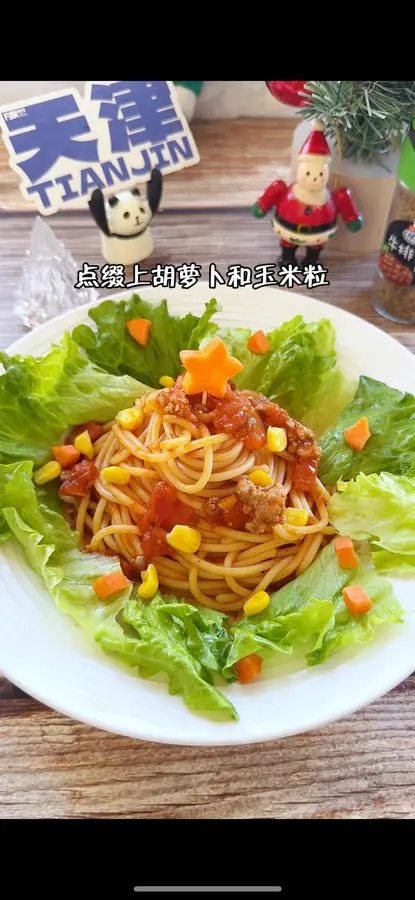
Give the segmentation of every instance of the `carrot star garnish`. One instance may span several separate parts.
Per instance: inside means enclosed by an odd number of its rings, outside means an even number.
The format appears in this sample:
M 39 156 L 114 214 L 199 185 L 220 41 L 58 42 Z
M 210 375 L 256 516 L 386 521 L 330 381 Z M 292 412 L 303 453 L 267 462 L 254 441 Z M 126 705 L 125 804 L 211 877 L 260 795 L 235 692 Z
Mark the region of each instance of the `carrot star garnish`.
M 201 350 L 194 351 L 184 350 L 180 352 L 180 360 L 187 371 L 183 379 L 182 387 L 186 394 L 197 394 L 205 391 L 216 397 L 220 398 L 225 395 L 228 380 L 243 370 L 243 365 L 235 358 L 230 356 L 224 342 L 219 337 L 215 337 Z

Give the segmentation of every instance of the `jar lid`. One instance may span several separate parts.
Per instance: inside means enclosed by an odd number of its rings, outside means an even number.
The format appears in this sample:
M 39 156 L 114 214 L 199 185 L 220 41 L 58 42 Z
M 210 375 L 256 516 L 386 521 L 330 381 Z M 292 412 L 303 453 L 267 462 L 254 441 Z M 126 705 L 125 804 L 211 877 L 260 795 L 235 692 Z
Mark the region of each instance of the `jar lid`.
M 409 131 L 403 145 L 397 170 L 397 174 L 398 180 L 411 190 L 415 191 L 415 116 L 412 120 Z

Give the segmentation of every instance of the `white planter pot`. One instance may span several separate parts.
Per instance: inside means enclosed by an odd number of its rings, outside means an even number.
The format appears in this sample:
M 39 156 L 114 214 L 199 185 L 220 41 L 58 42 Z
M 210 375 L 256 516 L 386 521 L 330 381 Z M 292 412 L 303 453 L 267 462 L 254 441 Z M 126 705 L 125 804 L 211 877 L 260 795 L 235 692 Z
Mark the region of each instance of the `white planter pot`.
M 329 243 L 329 249 L 351 256 L 363 255 L 379 252 L 382 243 L 387 219 L 396 183 L 396 172 L 399 159 L 399 152 L 385 154 L 382 158 L 382 166 L 376 163 L 357 163 L 345 158 L 342 162 L 339 186 L 350 188 L 355 206 L 362 215 L 364 222 L 362 230 L 356 233 L 348 232 L 340 217 L 337 231 Z M 291 181 L 295 180 L 297 157 L 302 146 L 312 128 L 312 122 L 302 120 L 294 132 L 291 159 Z M 329 185 L 330 189 L 334 190 L 333 179 L 337 169 L 337 153 L 333 141 L 328 140 L 332 150 L 331 175 Z

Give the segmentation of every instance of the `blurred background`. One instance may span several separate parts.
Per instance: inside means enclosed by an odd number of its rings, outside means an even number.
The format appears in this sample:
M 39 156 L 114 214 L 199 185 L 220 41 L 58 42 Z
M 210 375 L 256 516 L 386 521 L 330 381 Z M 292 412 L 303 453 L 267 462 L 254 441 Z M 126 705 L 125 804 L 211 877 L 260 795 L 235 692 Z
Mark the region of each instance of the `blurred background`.
M 268 117 L 273 118 L 294 116 L 295 110 L 277 102 L 271 95 L 267 89 L 265 81 L 205 81 L 197 102 L 196 119 L 205 119 L 236 118 L 243 117 Z M 81 81 L 68 82 L 57 81 L 0 81 L 0 104 L 28 99 L 34 96 L 68 87 L 76 87 L 82 94 L 85 82 Z

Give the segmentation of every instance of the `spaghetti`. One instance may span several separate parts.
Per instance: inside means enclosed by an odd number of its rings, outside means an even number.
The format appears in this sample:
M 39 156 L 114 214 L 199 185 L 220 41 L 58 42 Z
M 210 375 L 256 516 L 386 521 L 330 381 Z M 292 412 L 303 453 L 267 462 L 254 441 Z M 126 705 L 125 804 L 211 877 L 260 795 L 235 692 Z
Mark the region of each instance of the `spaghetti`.
M 229 388 L 225 400 L 219 401 L 205 394 L 189 399 L 180 388 L 180 379 L 174 388 L 151 392 L 135 402 L 142 415 L 142 423 L 132 432 L 116 421 L 107 424 L 93 446 L 95 479 L 83 496 L 61 496 L 76 507 L 76 525 L 83 547 L 93 552 L 118 555 L 129 574 L 135 571 L 141 583 L 140 571 L 151 561 L 156 566 L 161 590 L 181 596 L 191 596 L 198 604 L 236 615 L 254 592 L 273 588 L 305 571 L 335 530 L 328 525 L 327 503 L 331 496 L 317 477 L 319 451 L 310 432 L 289 418 L 285 411 L 253 392 L 237 392 Z M 177 522 L 197 529 L 201 537 L 200 549 L 195 553 L 179 552 L 166 544 L 166 531 Z M 264 437 L 270 421 L 284 421 L 290 439 L 285 450 L 278 452 L 269 451 Z M 130 475 L 128 484 L 115 484 L 105 480 L 101 473 L 107 466 L 118 466 Z M 158 519 L 151 513 L 154 497 L 165 495 L 170 503 L 167 516 Z M 286 507 L 307 512 L 307 525 L 289 525 L 286 516 Z M 268 474 L 269 487 L 257 487 L 248 477 L 257 470 Z M 307 466 L 313 477 L 301 487 L 301 478 L 293 478 L 299 467 Z

